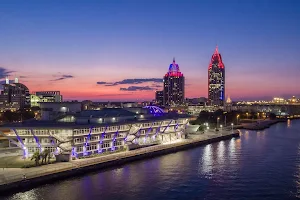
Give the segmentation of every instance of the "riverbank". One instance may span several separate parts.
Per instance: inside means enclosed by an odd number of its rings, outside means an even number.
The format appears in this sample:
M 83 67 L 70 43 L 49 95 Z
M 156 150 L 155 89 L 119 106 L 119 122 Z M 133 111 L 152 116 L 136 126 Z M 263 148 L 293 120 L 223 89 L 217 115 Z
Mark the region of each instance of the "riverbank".
M 199 135 L 195 138 L 191 139 L 185 139 L 179 142 L 159 145 L 134 150 L 130 151 L 117 153 L 105 156 L 85 159 L 80 159 L 65 163 L 59 163 L 42 166 L 34 168 L 24 169 L 3 169 L 0 173 L 0 188 L 1 194 L 9 192 L 18 191 L 22 189 L 27 189 L 45 183 L 69 177 L 77 176 L 84 173 L 106 168 L 111 167 L 116 167 L 129 162 L 175 152 L 186 149 L 223 140 L 230 139 L 234 137 L 239 137 L 239 131 L 232 132 L 223 130 L 222 132 L 209 132 Z M 24 180 L 24 175 L 27 178 Z
M 254 130 L 258 131 L 259 130 L 263 130 L 269 128 L 273 125 L 278 123 L 285 122 L 288 120 L 286 119 L 277 119 L 275 120 L 261 120 L 254 123 L 249 123 L 243 124 L 238 127 L 239 129 Z

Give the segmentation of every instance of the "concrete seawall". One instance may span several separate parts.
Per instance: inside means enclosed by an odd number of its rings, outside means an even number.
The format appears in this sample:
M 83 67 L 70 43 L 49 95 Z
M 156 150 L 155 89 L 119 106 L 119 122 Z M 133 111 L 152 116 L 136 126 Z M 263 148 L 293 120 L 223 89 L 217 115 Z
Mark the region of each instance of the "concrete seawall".
M 83 159 L 79 160 L 76 162 L 73 161 L 71 165 L 65 165 L 65 167 L 59 168 L 56 170 L 45 170 L 42 172 L 33 173 L 25 180 L 20 180 L 20 176 L 16 179 L 8 180 L 4 183 L 0 185 L 0 194 L 4 195 L 9 193 L 18 192 L 22 190 L 26 190 L 45 183 L 50 183 L 56 180 L 66 179 L 65 178 L 83 175 L 84 173 L 91 172 L 98 170 L 105 169 L 112 167 L 117 167 L 123 164 L 130 162 L 153 157 L 183 150 L 196 147 L 202 145 L 208 144 L 237 137 L 239 137 L 239 131 L 237 131 L 232 133 L 218 134 L 206 136 L 206 138 L 192 139 L 188 139 L 181 142 L 170 144 L 160 145 L 152 147 L 148 147 L 127 152 L 117 153 L 114 155 L 109 156 L 105 159 L 100 157 Z M 53 166 L 57 164 L 53 164 Z
M 261 121 L 259 122 L 242 125 L 238 128 L 249 130 L 263 130 L 269 128 L 273 125 L 279 123 L 288 121 L 285 119 L 278 119 L 276 120 L 271 120 Z

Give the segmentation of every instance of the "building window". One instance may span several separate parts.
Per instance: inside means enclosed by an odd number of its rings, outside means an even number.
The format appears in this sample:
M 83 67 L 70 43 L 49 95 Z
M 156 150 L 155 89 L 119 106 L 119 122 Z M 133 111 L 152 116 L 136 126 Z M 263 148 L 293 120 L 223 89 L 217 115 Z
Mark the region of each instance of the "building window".
M 83 146 L 77 146 L 76 149 L 77 152 L 82 152 L 83 150 Z
M 101 146 L 101 148 L 106 148 L 110 147 L 110 142 L 103 142 Z
M 111 134 L 105 134 L 105 138 L 104 136 L 105 139 L 110 139 L 111 138 Z

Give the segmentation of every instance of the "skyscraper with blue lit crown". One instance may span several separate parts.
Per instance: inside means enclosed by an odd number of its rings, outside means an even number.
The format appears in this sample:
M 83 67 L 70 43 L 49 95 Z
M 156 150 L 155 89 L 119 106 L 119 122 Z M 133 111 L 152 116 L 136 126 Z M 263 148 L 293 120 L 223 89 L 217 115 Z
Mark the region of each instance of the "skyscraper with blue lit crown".
M 179 65 L 175 63 L 175 58 L 174 58 L 172 63 L 170 64 L 168 72 L 166 73 L 164 77 L 163 96 L 164 96 L 163 100 L 163 104 L 166 106 L 175 106 L 182 105 L 184 102 L 185 96 L 184 85 L 184 78 L 183 73 L 180 72 Z

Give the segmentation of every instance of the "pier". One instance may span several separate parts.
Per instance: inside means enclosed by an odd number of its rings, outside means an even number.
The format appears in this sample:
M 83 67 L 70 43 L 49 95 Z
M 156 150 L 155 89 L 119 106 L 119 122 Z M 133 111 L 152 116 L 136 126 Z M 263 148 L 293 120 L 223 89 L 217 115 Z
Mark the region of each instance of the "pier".
M 84 173 L 106 168 L 119 166 L 126 163 L 142 159 L 170 153 L 198 146 L 229 139 L 236 137 L 239 137 L 239 131 L 224 131 L 218 132 L 209 132 L 197 135 L 196 137 L 181 140 L 181 141 L 172 143 L 157 145 L 129 151 L 91 158 L 87 158 L 75 160 L 68 162 L 56 163 L 37 167 L 20 169 L 22 168 L 6 168 L 0 171 L 0 189 L 1 193 L 34 187 L 34 186 L 60 179 L 77 176 Z

